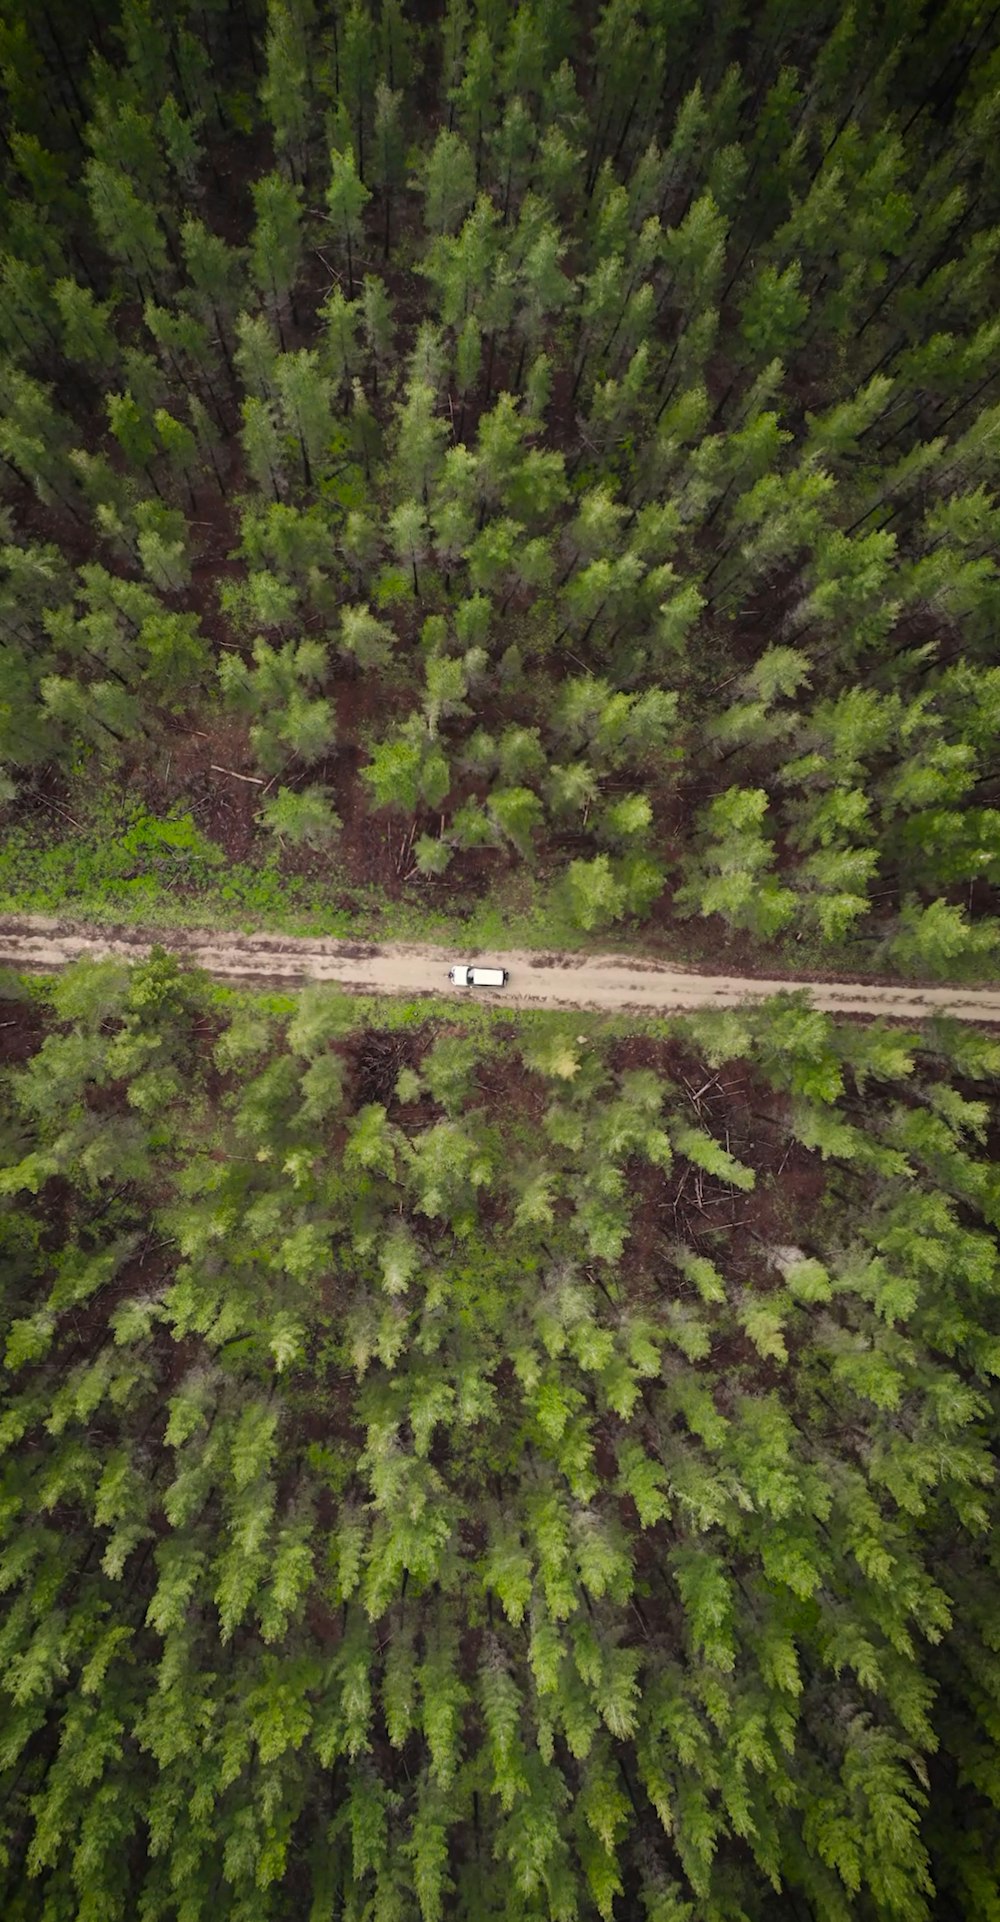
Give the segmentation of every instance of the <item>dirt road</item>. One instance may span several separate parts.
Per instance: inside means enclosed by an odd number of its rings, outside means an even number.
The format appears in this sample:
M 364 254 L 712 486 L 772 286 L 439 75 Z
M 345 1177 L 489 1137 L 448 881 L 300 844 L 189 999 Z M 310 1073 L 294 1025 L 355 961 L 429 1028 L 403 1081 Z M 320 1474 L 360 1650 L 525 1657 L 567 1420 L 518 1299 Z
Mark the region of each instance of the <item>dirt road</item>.
M 451 962 L 477 958 L 472 954 L 401 942 L 381 945 L 329 939 L 300 939 L 270 934 L 238 935 L 176 930 L 156 935 L 124 929 L 106 932 L 40 916 L 0 917 L 0 963 L 30 972 L 50 973 L 82 957 L 136 960 L 147 954 L 154 939 L 220 979 L 265 985 L 328 981 L 353 990 L 380 993 L 454 995 L 457 1001 L 471 991 L 453 989 L 446 976 Z M 548 954 L 536 951 L 512 951 L 480 957 L 510 970 L 509 986 L 499 998 L 521 1006 L 657 1013 L 738 1006 L 793 988 L 805 989 L 815 1007 L 836 1014 L 860 1014 L 907 1021 L 942 1011 L 975 1022 L 1000 1024 L 1000 986 L 986 988 L 885 986 L 858 981 L 820 982 L 682 971 L 640 957 Z

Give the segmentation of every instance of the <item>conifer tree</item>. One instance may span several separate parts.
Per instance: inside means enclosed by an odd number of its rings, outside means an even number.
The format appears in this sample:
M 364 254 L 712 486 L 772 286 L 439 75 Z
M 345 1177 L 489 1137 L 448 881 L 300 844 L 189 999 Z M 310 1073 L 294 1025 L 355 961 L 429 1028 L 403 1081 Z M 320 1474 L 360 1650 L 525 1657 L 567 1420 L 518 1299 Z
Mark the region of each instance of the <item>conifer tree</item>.
M 332 150 L 330 156 L 330 180 L 326 193 L 326 205 L 338 249 L 346 263 L 348 298 L 353 300 L 355 291 L 354 266 L 362 241 L 362 212 L 371 196 L 356 166 L 353 148 L 349 145 L 342 151 Z M 395 165 L 389 169 L 395 185 Z M 391 196 L 391 184 L 383 190 Z
M 256 216 L 251 253 L 251 269 L 254 280 L 276 329 L 283 353 L 287 346 L 283 315 L 287 305 L 295 325 L 294 288 L 298 277 L 301 255 L 301 187 L 274 173 L 260 177 L 252 186 Z
M 261 101 L 273 128 L 276 151 L 288 170 L 293 183 L 302 182 L 307 176 L 311 79 L 309 49 L 309 36 L 313 24 L 310 7 L 284 5 L 282 0 L 269 0 L 265 49 L 266 71 L 260 87 Z

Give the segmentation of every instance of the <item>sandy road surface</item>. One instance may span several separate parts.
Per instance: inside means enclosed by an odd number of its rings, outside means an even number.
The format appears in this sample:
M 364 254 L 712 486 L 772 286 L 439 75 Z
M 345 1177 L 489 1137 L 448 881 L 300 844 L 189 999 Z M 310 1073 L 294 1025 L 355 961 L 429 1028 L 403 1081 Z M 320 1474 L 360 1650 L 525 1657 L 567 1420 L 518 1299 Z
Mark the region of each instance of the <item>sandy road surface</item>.
M 138 959 L 148 953 L 154 939 L 221 979 L 265 985 L 328 981 L 353 990 L 382 993 L 454 995 L 458 1001 L 471 991 L 452 988 L 446 973 L 452 961 L 476 959 L 474 953 L 406 943 L 376 944 L 330 939 L 306 939 L 266 934 L 238 935 L 176 930 L 158 934 L 124 929 L 106 932 L 40 916 L 0 917 L 0 964 L 44 974 L 84 957 Z M 481 959 L 509 968 L 510 982 L 500 998 L 518 1005 L 652 1013 L 737 1006 L 792 988 L 805 989 L 815 1007 L 834 1013 L 871 1015 L 906 1021 L 942 1011 L 975 1022 L 1000 1023 L 1000 986 L 986 988 L 885 986 L 858 981 L 822 982 L 690 972 L 667 967 L 640 957 L 548 954 L 536 951 L 491 952 Z

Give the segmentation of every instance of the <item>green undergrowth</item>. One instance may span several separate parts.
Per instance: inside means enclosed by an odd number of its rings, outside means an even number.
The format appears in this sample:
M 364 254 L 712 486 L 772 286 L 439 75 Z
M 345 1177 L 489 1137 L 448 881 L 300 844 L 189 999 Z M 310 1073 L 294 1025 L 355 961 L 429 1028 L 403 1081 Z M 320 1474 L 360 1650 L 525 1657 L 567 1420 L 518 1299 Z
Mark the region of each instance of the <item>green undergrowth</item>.
M 68 914 L 101 924 L 128 922 L 163 929 L 211 924 L 241 932 L 264 931 L 310 936 L 424 939 L 467 944 L 584 947 L 588 940 L 521 875 L 486 902 L 470 902 L 468 914 L 440 912 L 420 902 L 394 902 L 375 886 L 351 884 L 332 860 L 321 877 L 285 872 L 280 851 L 269 845 L 251 860 L 230 863 L 219 846 L 199 831 L 188 813 L 177 810 L 164 817 L 152 816 L 133 801 L 102 796 L 74 833 L 55 836 L 23 825 L 9 828 L 0 843 L 0 913 Z M 337 905 L 335 898 L 347 894 L 352 905 Z
M 447 912 L 422 899 L 394 900 L 377 886 L 352 884 L 336 867 L 335 855 L 322 876 L 288 873 L 279 850 L 268 842 L 249 860 L 234 863 L 179 807 L 163 817 L 152 815 L 134 798 L 104 794 L 73 801 L 81 822 L 75 833 L 57 836 L 38 827 L 13 826 L 0 841 L 0 913 L 68 916 L 100 926 L 128 924 L 153 931 L 202 927 L 293 936 L 425 941 L 472 952 L 514 947 L 582 952 L 632 951 L 686 966 L 745 973 L 878 975 L 877 957 L 863 941 L 828 950 L 809 936 L 793 935 L 769 948 L 745 936 L 722 944 L 699 924 L 677 923 L 657 930 L 627 922 L 593 936 L 574 926 L 553 890 L 539 877 L 518 870 L 501 874 L 486 900 L 472 898 Z M 965 980 L 989 980 L 989 971 L 964 972 Z M 902 981 L 940 978 L 912 970 Z
M 101 818 L 64 837 L 50 838 L 20 827 L 9 829 L 0 848 L 0 900 L 4 912 L 71 913 L 97 923 L 128 921 L 161 927 L 194 926 L 207 919 L 233 928 L 257 926 L 292 932 L 291 921 L 303 920 L 301 931 L 343 934 L 354 924 L 348 912 L 301 899 L 303 883 L 281 874 L 277 854 L 271 853 L 255 863 L 227 863 L 221 849 L 199 832 L 187 814 L 158 819 L 127 803 L 120 808 L 102 807 Z
M 629 1014 L 611 1015 L 583 1010 L 528 1009 L 474 999 L 457 1002 L 454 997 L 425 995 L 417 999 L 341 992 L 325 984 L 309 991 L 321 994 L 327 1009 L 336 1001 L 338 1030 L 346 1034 L 369 1028 L 386 1032 L 426 1030 L 427 1035 L 444 1030 L 501 1047 L 519 1035 L 529 1035 L 540 1040 L 568 1036 L 602 1045 L 636 1034 L 667 1041 L 675 1030 L 674 1018 Z M 214 982 L 205 991 L 211 1003 L 227 1021 L 251 1012 L 281 1020 L 291 1017 L 300 1003 L 301 992 L 263 994 Z M 51 983 L 44 977 L 13 977 L 44 998 Z M 774 998 L 769 1007 L 802 1005 L 795 995 Z M 733 1036 L 743 1031 L 734 1015 Z

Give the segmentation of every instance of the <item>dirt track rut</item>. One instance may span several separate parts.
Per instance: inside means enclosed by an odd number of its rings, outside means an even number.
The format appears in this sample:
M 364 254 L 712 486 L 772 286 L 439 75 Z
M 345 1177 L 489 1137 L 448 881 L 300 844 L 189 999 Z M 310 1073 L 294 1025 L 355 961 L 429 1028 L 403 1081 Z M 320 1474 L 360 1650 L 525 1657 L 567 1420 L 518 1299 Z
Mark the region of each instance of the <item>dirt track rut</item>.
M 40 916 L 0 918 L 0 963 L 30 972 L 49 973 L 84 957 L 135 960 L 147 955 L 154 940 L 224 981 L 295 985 L 325 980 L 358 991 L 409 995 L 454 994 L 458 1000 L 470 991 L 452 989 L 446 974 L 452 961 L 476 959 L 474 953 L 406 943 L 377 944 L 333 939 L 307 939 L 268 934 L 238 935 L 193 931 L 102 930 Z M 792 989 L 803 989 L 817 1008 L 836 1014 L 866 1015 L 905 1021 L 943 1012 L 974 1022 L 1000 1024 L 1000 986 L 977 988 L 950 986 L 915 987 L 852 981 L 825 982 L 684 971 L 630 955 L 553 954 L 513 950 L 480 957 L 510 970 L 510 983 L 500 998 L 521 1006 L 657 1013 L 737 1006 Z

